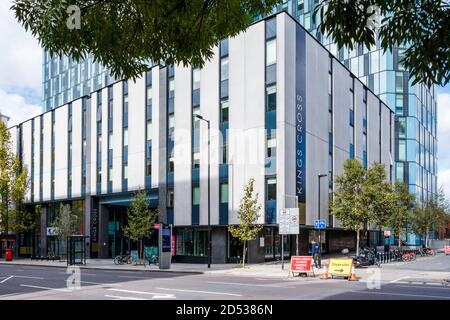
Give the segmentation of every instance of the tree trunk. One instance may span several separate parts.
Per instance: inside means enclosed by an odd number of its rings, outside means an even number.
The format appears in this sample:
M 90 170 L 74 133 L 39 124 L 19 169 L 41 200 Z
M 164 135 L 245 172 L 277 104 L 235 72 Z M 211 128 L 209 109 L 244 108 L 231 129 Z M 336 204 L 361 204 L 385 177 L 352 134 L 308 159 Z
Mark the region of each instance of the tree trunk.
M 425 245 L 428 249 L 429 247 L 429 231 L 426 231 L 426 234 Z
M 243 261 L 242 263 L 244 269 L 245 266 L 246 250 L 246 241 L 244 241 L 243 248 Z
M 357 257 L 359 255 L 359 251 L 360 235 L 360 229 L 358 229 L 357 231 L 356 252 Z
M 401 249 L 401 237 L 400 230 L 398 230 L 398 245 L 400 251 Z

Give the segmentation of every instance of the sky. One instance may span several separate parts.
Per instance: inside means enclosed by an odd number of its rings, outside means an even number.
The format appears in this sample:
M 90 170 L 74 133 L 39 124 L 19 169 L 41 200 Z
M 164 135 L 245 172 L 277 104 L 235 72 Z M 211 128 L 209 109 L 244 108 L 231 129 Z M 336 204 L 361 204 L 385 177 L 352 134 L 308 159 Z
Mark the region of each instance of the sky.
M 42 85 L 42 51 L 37 40 L 24 30 L 16 21 L 13 14 L 9 9 L 11 5 L 11 0 L 0 0 L 0 112 L 12 118 L 8 124 L 12 126 L 41 113 Z M 450 199 L 450 84 L 444 88 L 440 88 L 438 95 L 438 186 L 443 186 L 448 199 Z

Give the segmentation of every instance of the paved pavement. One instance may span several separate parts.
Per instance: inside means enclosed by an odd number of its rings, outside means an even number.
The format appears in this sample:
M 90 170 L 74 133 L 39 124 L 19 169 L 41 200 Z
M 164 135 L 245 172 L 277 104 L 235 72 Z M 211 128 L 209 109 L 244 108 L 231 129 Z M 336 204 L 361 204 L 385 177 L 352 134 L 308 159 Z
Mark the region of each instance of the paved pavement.
M 81 300 L 156 300 L 160 299 L 205 300 L 216 299 L 247 300 L 258 299 L 262 300 L 333 299 L 375 299 L 450 300 L 450 286 L 446 286 L 443 280 L 449 276 L 450 256 L 440 256 L 416 260 L 417 267 L 412 263 L 384 265 L 380 268 L 357 269 L 357 274 L 361 281 L 351 282 L 344 279 L 332 279 L 324 280 L 319 277 L 288 277 L 288 270 L 282 270 L 280 265 L 269 265 L 269 268 L 278 269 L 277 273 L 267 273 L 267 265 L 252 266 L 248 269 L 229 268 L 222 270 L 214 270 L 205 274 L 197 274 L 182 272 L 156 272 L 142 271 L 128 272 L 124 270 L 80 269 L 80 288 L 74 289 L 70 281 L 67 287 L 67 280 L 70 276 L 64 268 L 55 268 L 43 266 L 0 264 L 0 299 L 42 300 Z M 441 271 L 441 264 L 446 266 Z

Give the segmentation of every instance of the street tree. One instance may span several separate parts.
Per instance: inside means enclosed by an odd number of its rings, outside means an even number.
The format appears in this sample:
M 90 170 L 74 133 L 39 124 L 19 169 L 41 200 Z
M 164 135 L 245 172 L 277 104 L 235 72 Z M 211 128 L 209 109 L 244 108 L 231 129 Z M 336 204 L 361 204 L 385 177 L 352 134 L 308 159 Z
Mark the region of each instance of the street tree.
M 25 196 L 29 186 L 29 182 L 27 170 L 21 163 L 17 155 L 12 151 L 12 144 L 11 135 L 4 122 L 0 121 L 0 232 L 7 235 L 10 231 L 19 232 L 23 231 L 22 229 L 28 225 L 30 221 L 23 204 Z
M 57 214 L 52 224 L 52 226 L 55 230 L 57 237 L 59 241 L 59 245 L 61 254 L 61 256 L 64 256 L 64 253 L 67 247 L 66 246 L 68 238 L 76 233 L 79 229 L 79 222 L 78 213 L 74 212 L 69 204 L 65 205 L 61 203 Z
M 391 202 L 389 201 L 391 190 L 390 184 L 386 181 L 386 177 L 384 165 L 380 164 L 375 164 L 366 170 L 358 160 L 348 159 L 344 165 L 343 174 L 335 176 L 336 189 L 333 198 L 330 202 L 331 214 L 335 216 L 341 222 L 344 227 L 356 232 L 356 254 L 359 255 L 360 239 L 360 233 L 366 225 L 373 224 L 381 226 L 386 224 L 386 220 L 391 207 Z
M 221 39 L 235 36 L 248 27 L 255 16 L 270 14 L 274 6 L 283 0 L 225 0 L 218 1 L 206 0 L 154 0 L 150 1 L 134 0 L 50 0 L 31 1 L 27 0 L 14 0 L 11 8 L 15 14 L 16 19 L 37 38 L 42 46 L 52 55 L 68 55 L 78 60 L 92 54 L 96 61 L 109 68 L 116 77 L 125 78 L 135 77 L 148 69 L 146 61 L 164 61 L 168 64 L 180 63 L 201 66 L 212 57 L 214 48 Z
M 239 240 L 243 245 L 243 251 L 242 266 L 245 267 L 247 242 L 254 239 L 263 227 L 257 223 L 258 220 L 261 215 L 261 206 L 258 200 L 259 194 L 254 192 L 254 186 L 255 180 L 251 177 L 244 188 L 244 192 L 242 197 L 237 215 L 239 220 L 239 224 L 235 226 L 229 226 L 228 229 L 231 235 Z
M 149 207 L 150 205 L 147 199 L 147 194 L 145 190 L 141 190 L 135 193 L 131 206 L 127 209 L 128 219 L 128 225 L 124 229 L 124 234 L 134 241 L 139 241 L 140 247 L 140 260 L 143 256 L 142 244 L 143 238 L 151 236 L 154 230 L 153 226 L 157 219 L 159 214 L 158 210 L 150 209 Z
M 425 238 L 425 244 L 428 248 L 430 235 L 434 232 L 436 232 L 450 222 L 450 208 L 448 202 L 445 197 L 444 191 L 441 187 L 438 194 L 430 198 L 423 205 L 417 205 L 411 220 L 413 232 Z
M 406 230 L 407 225 L 410 221 L 416 204 L 415 201 L 415 196 L 409 192 L 408 186 L 404 183 L 400 182 L 396 182 L 393 188 L 392 197 L 392 210 L 390 214 L 388 222 L 388 226 L 392 228 L 394 232 L 394 236 L 397 236 L 398 242 L 399 247 L 401 247 L 401 238 L 402 230 Z
M 422 82 L 430 86 L 434 84 L 447 85 L 450 81 L 450 51 L 449 47 L 450 39 L 450 2 L 446 0 L 442 1 L 434 0 L 358 0 L 354 1 L 332 0 L 323 0 L 315 6 L 313 17 L 318 26 L 318 31 L 327 36 L 340 47 L 346 46 L 350 49 L 354 49 L 359 43 L 373 49 L 378 44 L 384 52 L 391 51 L 395 46 L 406 47 L 401 64 L 408 70 L 413 83 Z

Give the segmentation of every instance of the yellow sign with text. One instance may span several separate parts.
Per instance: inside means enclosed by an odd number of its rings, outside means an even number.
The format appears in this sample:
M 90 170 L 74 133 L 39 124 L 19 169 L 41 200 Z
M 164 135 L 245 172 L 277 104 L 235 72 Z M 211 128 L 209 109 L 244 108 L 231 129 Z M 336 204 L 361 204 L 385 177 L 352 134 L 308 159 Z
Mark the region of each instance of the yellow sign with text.
M 328 269 L 328 273 L 329 275 L 342 276 L 346 277 L 350 275 L 353 261 L 352 259 L 330 259 L 329 267 Z

